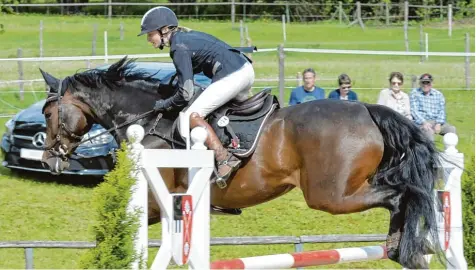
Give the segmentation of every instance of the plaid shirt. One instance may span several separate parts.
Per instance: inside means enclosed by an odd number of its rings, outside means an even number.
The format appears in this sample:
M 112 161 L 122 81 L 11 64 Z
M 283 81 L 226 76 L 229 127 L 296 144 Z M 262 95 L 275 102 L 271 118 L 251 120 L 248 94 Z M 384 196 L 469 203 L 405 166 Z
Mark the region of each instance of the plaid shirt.
M 421 88 L 411 90 L 410 97 L 411 113 L 415 123 L 421 125 L 426 121 L 430 121 L 432 120 L 440 124 L 444 124 L 446 121 L 445 103 L 445 99 L 442 93 L 432 87 L 428 95 L 425 95 L 421 89 Z

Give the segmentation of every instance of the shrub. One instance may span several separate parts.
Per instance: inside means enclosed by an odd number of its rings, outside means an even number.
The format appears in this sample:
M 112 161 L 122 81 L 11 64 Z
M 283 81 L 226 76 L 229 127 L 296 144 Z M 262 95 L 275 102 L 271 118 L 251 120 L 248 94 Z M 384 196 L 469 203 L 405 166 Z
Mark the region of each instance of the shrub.
M 96 211 L 95 224 L 91 227 L 95 237 L 97 246 L 86 253 L 81 259 L 80 268 L 84 268 L 131 269 L 131 263 L 137 258 L 134 252 L 134 239 L 139 226 L 138 209 L 132 212 L 127 210 L 128 204 L 131 198 L 131 188 L 135 182 L 133 175 L 136 171 L 133 162 L 128 158 L 129 152 L 127 145 L 123 142 L 121 145 L 121 150 L 117 150 L 117 162 L 115 168 L 105 176 L 105 181 L 98 186 L 95 191 L 92 203 Z
M 475 217 L 474 213 L 475 205 L 474 200 L 475 202 L 475 185 L 474 181 L 475 169 L 474 167 L 475 157 L 473 154 L 470 159 L 469 164 L 466 162 L 468 166 L 463 175 L 462 180 L 461 186 L 462 190 L 462 201 L 463 223 L 464 245 L 464 252 L 467 263 L 469 268 L 474 268 L 475 264 L 475 230 L 474 226 L 475 222 Z

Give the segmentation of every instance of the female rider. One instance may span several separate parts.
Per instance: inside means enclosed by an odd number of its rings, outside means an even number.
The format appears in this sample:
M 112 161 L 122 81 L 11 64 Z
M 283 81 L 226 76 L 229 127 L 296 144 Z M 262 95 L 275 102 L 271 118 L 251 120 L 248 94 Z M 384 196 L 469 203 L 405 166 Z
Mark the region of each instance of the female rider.
M 214 131 L 204 119 L 208 115 L 216 109 L 233 99 L 241 101 L 248 97 L 248 91 L 254 81 L 255 74 L 250 60 L 240 52 L 224 42 L 209 34 L 178 26 L 178 20 L 174 12 L 166 7 L 160 6 L 151 9 L 144 14 L 141 23 L 141 31 L 139 35 L 147 34 L 147 39 L 154 47 L 162 50 L 165 46 L 170 47 L 170 55 L 176 68 L 178 80 L 178 89 L 174 95 L 169 98 L 156 101 L 154 108 L 155 112 L 166 111 L 173 109 L 185 107 L 192 98 L 194 93 L 193 75 L 202 72 L 213 81 L 204 91 L 188 108 L 185 112 L 190 118 L 190 129 L 200 125 L 207 130 L 208 134 L 206 143 L 208 148 L 214 150 L 217 163 L 218 179 L 224 182 L 240 166 L 241 161 L 224 148 Z

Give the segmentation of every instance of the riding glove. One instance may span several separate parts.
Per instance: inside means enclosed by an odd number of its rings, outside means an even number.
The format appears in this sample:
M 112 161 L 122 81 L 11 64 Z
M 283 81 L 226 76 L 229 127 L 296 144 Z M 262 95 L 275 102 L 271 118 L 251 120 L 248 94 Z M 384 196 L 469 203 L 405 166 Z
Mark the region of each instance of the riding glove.
M 155 112 L 168 111 L 171 109 L 171 103 L 169 99 L 165 100 L 163 99 L 159 99 L 161 100 L 157 100 L 155 104 L 154 109 Z

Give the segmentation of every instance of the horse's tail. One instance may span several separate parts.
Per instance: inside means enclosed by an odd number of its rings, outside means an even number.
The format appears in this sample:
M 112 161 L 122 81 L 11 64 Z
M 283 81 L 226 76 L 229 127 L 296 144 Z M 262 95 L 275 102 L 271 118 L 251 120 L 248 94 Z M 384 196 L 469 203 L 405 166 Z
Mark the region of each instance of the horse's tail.
M 373 120 L 378 127 L 383 137 L 384 143 L 384 155 L 374 179 L 374 185 L 383 185 L 392 186 L 403 190 L 401 201 L 405 214 L 403 231 L 401 237 L 399 253 L 399 262 L 404 266 L 418 265 L 428 251 L 428 241 L 424 238 L 430 235 L 429 239 L 434 246 L 432 250 L 437 251 L 437 256 L 441 263 L 439 238 L 434 205 L 434 193 L 433 189 L 438 178 L 439 154 L 434 145 L 418 127 L 408 119 L 391 109 L 380 105 L 365 104 Z

